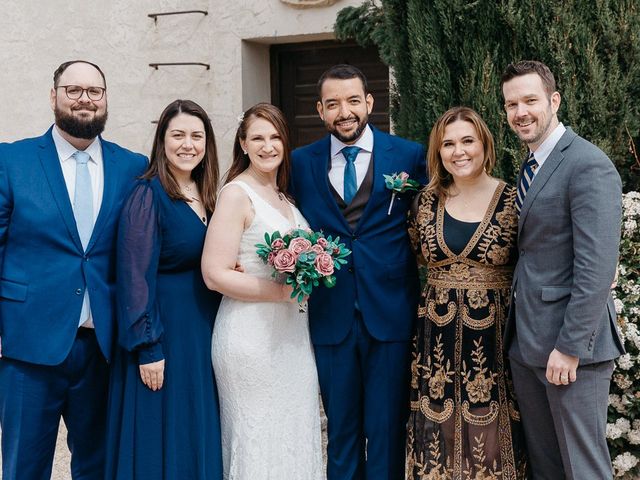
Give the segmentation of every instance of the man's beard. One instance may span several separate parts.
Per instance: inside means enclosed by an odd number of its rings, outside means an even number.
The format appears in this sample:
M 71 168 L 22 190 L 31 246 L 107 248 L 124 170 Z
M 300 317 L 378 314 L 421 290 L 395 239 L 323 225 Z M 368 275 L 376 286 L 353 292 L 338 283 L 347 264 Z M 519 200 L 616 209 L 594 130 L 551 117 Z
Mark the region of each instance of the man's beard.
M 362 119 L 354 114 L 353 116 L 356 120 L 358 124 L 354 132 L 347 136 L 340 133 L 335 125 L 338 121 L 342 121 L 345 119 L 337 119 L 333 124 L 325 123 L 327 130 L 332 134 L 339 140 L 344 143 L 349 143 L 354 141 L 358 139 L 361 135 L 366 127 L 368 120 L 368 114 Z
M 57 106 L 54 110 L 55 120 L 56 125 L 62 130 L 73 137 L 90 140 L 101 134 L 104 130 L 108 115 L 107 111 L 102 115 L 97 115 L 91 120 L 85 120 L 79 119 L 62 111 Z

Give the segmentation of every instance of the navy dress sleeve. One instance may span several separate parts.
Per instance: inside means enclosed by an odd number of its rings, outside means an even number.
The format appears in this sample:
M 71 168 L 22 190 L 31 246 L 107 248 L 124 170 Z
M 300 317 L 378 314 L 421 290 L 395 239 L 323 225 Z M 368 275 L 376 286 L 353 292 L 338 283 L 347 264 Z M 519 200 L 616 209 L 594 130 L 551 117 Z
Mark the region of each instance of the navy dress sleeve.
M 161 342 L 163 329 L 156 302 L 156 285 L 161 245 L 161 240 L 157 207 L 153 189 L 148 181 L 141 181 L 133 190 L 124 207 L 120 219 L 117 244 L 117 315 L 119 344 L 128 351 L 138 351 L 138 364 L 146 364 L 164 359 Z

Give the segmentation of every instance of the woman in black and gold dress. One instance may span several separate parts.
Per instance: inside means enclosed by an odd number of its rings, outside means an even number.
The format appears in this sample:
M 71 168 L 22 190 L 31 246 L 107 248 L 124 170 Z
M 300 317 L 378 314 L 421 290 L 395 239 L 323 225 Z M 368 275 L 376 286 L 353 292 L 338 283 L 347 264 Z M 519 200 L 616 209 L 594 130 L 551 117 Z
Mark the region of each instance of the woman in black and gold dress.
M 411 412 L 407 429 L 407 479 L 424 480 L 503 480 L 526 479 L 528 470 L 522 428 L 502 344 L 503 328 L 508 308 L 513 268 L 516 260 L 517 216 L 515 206 L 516 189 L 489 175 L 495 163 L 494 140 L 482 118 L 470 108 L 456 107 L 444 113 L 431 130 L 428 155 L 430 183 L 416 198 L 409 225 L 410 235 L 418 259 L 427 266 L 427 281 L 422 294 L 411 367 Z

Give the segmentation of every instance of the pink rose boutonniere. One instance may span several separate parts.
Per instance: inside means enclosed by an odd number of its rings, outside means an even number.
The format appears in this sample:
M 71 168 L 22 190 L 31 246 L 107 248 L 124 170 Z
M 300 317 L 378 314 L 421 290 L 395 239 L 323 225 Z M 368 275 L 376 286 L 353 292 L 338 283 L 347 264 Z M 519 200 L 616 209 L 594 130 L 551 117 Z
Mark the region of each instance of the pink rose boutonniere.
M 392 195 L 387 214 L 390 215 L 393 205 L 395 199 L 398 194 L 401 194 L 407 191 L 417 191 L 421 185 L 418 182 L 409 178 L 409 174 L 404 171 L 390 175 L 384 175 L 385 183 L 386 188 L 392 191 Z

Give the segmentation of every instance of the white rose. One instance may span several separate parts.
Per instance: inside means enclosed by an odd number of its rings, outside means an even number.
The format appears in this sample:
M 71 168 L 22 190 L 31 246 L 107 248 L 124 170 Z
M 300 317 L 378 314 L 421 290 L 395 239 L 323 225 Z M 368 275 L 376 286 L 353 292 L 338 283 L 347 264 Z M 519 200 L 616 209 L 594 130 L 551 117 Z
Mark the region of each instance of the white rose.
M 629 452 L 625 452 L 619 455 L 614 459 L 612 463 L 614 468 L 616 472 L 616 476 L 620 476 L 635 467 L 638 463 L 638 458 L 637 458 Z
M 615 299 L 614 300 L 615 310 L 617 314 L 621 314 L 624 310 L 624 305 L 623 301 L 617 298 Z
M 617 364 L 620 369 L 624 370 L 628 370 L 632 368 L 634 364 L 634 362 L 630 354 L 626 353 L 618 358 L 617 360 Z
M 629 420 L 625 418 L 618 418 L 615 423 L 616 426 L 621 430 L 622 434 L 624 434 L 628 433 L 631 429 L 631 424 Z
M 606 427 L 606 437 L 609 439 L 614 440 L 620 438 L 622 435 L 622 431 L 618 428 L 616 424 L 614 424 L 608 423 Z
M 634 429 L 627 434 L 627 438 L 628 438 L 630 444 L 635 445 L 640 445 L 640 430 L 636 429 Z

